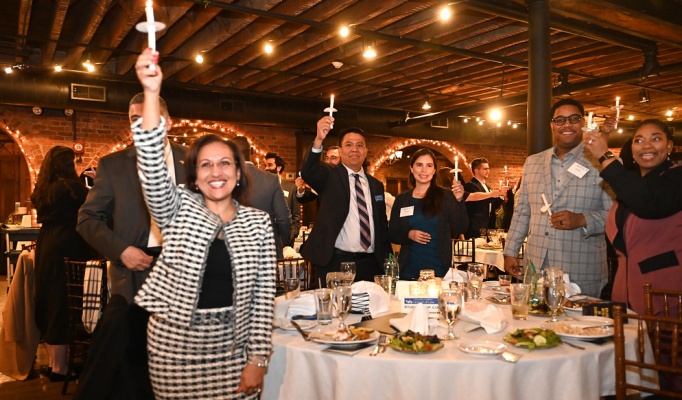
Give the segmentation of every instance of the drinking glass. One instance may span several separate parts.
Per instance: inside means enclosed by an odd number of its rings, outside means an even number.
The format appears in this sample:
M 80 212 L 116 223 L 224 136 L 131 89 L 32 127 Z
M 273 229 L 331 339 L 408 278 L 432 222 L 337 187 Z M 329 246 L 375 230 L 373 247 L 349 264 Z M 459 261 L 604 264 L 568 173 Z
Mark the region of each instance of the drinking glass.
M 528 314 L 530 290 L 530 284 L 520 283 L 515 283 L 510 285 L 510 293 L 512 312 L 513 319 L 520 320 L 525 320 L 528 318 Z
M 460 338 L 454 333 L 454 324 L 458 318 L 461 310 L 463 297 L 462 296 L 462 292 L 458 289 L 445 289 L 439 294 L 438 299 L 439 310 L 443 318 L 448 323 L 448 333 L 438 339 L 445 340 L 452 340 Z
M 347 330 L 345 323 L 345 318 L 350 310 L 351 306 L 352 298 L 352 291 L 350 286 L 340 286 L 332 290 L 333 296 L 333 303 L 334 307 L 340 318 L 339 331 L 343 331 Z
M 388 275 L 374 275 L 374 280 L 376 284 L 382 287 L 386 293 L 390 296 L 391 294 L 392 280 L 393 280 L 392 276 Z
M 334 289 L 345 284 L 345 273 L 339 272 L 328 272 L 326 276 L 326 280 L 327 288 Z
M 494 246 L 498 246 L 499 244 L 499 238 L 498 231 L 495 229 L 489 229 L 488 231 L 488 235 L 490 239 L 490 244 Z
M 482 263 L 469 263 L 468 274 L 469 284 L 472 290 L 472 299 L 481 299 L 481 292 L 485 275 L 485 269 Z
M 484 228 L 480 229 L 480 237 L 485 238 L 487 242 L 489 240 L 488 235 L 488 229 Z
M 286 278 L 284 282 L 285 298 L 288 299 L 294 299 L 299 297 L 300 293 L 300 280 L 297 278 Z
M 356 275 L 356 266 L 355 262 L 340 262 L 340 272 L 344 274 L 344 284 L 348 285 L 352 284 Z
M 558 322 L 557 313 L 563 301 L 565 293 L 562 270 L 557 268 L 547 268 L 543 270 L 543 294 L 545 303 L 552 312 L 551 322 Z
M 318 324 L 323 325 L 327 325 L 331 324 L 333 315 L 332 290 L 327 288 L 314 289 L 314 293 L 316 301 L 316 308 L 317 320 Z

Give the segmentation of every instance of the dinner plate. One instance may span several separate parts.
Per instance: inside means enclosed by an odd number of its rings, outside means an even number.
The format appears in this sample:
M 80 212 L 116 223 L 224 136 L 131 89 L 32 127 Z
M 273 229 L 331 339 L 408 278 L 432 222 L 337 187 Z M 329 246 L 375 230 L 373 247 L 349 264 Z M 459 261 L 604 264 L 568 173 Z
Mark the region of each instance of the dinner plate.
M 509 304 L 510 302 L 510 297 L 509 295 L 499 294 L 495 294 L 497 295 L 485 297 L 487 298 L 486 299 L 494 303 L 501 304 Z
M 296 330 L 296 328 L 291 324 L 291 320 L 287 318 L 276 318 L 274 325 L 278 328 L 285 330 Z M 313 320 L 298 319 L 296 320 L 297 324 L 302 328 L 300 329 L 306 330 L 311 329 L 317 325 L 317 321 Z
M 420 351 L 416 351 L 412 349 L 406 349 L 401 347 L 397 345 L 393 345 L 389 344 L 388 347 L 398 352 L 406 353 L 411 354 L 430 354 L 442 349 L 444 347 L 444 343 L 439 343 L 435 345 L 436 347 L 429 350 Z
M 478 248 L 488 250 L 502 250 L 502 245 L 480 245 L 476 247 Z
M 369 338 L 361 340 L 345 341 L 338 341 L 331 338 L 315 338 L 311 339 L 316 343 L 326 345 L 331 347 L 340 348 L 352 348 L 357 347 L 363 344 L 372 342 L 377 341 L 380 335 L 378 331 L 373 331 L 369 336 Z
M 574 317 L 575 320 L 566 320 L 552 323 L 550 329 L 554 330 L 559 337 L 570 339 L 588 340 L 606 338 L 610 337 L 614 335 L 613 325 L 614 321 L 610 318 L 587 316 Z M 585 332 L 581 331 L 581 327 L 594 326 L 598 325 L 608 326 L 604 328 L 591 328 Z
M 509 296 L 510 294 L 510 290 L 508 286 L 495 286 L 488 288 L 492 291 L 502 295 L 506 295 Z
M 484 287 L 487 288 L 491 288 L 495 287 L 499 288 L 500 286 L 500 285 L 499 281 L 484 281 Z
M 499 354 L 503 352 L 507 349 L 506 345 L 500 342 L 488 341 L 470 341 L 472 342 L 458 343 L 458 349 L 466 353 L 478 355 L 495 355 Z

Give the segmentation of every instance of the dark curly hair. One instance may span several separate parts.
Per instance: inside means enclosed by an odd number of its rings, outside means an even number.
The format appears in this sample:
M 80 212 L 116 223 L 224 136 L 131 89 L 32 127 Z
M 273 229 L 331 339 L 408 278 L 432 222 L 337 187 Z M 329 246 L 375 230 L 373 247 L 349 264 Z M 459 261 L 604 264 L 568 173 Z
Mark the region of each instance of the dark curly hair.
M 75 152 L 70 148 L 62 146 L 56 146 L 48 151 L 41 165 L 40 170 L 34 190 L 30 198 L 35 208 L 40 208 L 45 205 L 49 205 L 50 200 L 48 194 L 48 189 L 51 184 L 60 180 L 69 180 L 78 181 L 78 176 L 75 169 Z M 72 193 L 74 199 L 76 194 Z

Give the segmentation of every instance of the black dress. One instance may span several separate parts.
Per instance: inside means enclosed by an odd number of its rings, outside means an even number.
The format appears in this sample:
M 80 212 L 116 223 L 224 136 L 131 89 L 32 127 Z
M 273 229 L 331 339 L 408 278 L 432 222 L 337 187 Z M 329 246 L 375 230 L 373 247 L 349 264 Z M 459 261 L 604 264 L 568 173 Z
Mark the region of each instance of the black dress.
M 41 337 L 50 345 L 68 344 L 68 312 L 66 300 L 66 282 L 64 262 L 64 256 L 74 260 L 85 261 L 92 257 L 91 249 L 76 231 L 77 214 L 87 195 L 87 190 L 83 183 L 77 180 L 60 179 L 49 186 L 47 194 L 50 201 L 37 206 L 37 218 L 42 224 L 37 241 L 35 261 L 36 302 L 35 307 L 36 322 L 41 333 Z

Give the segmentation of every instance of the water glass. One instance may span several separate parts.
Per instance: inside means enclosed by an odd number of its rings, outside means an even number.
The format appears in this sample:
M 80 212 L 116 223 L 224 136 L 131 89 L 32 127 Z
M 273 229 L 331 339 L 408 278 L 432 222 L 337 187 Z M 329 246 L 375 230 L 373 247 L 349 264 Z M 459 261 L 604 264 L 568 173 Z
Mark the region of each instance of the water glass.
M 286 278 L 284 282 L 285 298 L 288 299 L 294 299 L 299 297 L 300 293 L 300 279 L 296 278 Z
M 333 315 L 332 290 L 327 288 L 320 288 L 314 290 L 314 294 L 316 302 L 316 307 L 317 321 L 319 325 L 327 325 L 331 324 Z
M 326 276 L 326 284 L 327 288 L 334 289 L 341 286 L 344 286 L 346 277 L 345 273 L 339 272 L 329 272 Z
M 354 281 L 356 274 L 356 262 L 340 262 L 340 272 L 344 274 L 344 284 L 351 285 Z
M 512 311 L 513 319 L 520 320 L 526 320 L 528 317 L 529 301 L 530 291 L 531 285 L 524 283 L 515 283 L 510 285 L 510 292 Z
M 500 287 L 501 286 L 509 286 L 511 283 L 511 275 L 501 274 L 503 275 L 498 275 L 498 279 Z
M 458 318 L 462 307 L 462 303 L 463 299 L 461 291 L 458 289 L 449 290 L 444 290 L 439 294 L 438 299 L 439 310 L 441 315 L 448 325 L 448 333 L 438 339 L 445 340 L 451 340 L 458 339 L 458 337 L 454 332 L 454 324 Z
M 558 268 L 545 268 L 543 271 L 543 296 L 546 304 L 552 312 L 551 322 L 558 322 L 557 315 L 558 311 L 563 301 L 565 293 L 563 278 L 563 271 Z
M 483 264 L 479 263 L 470 263 L 468 269 L 468 273 L 469 285 L 472 290 L 472 299 L 481 299 L 481 293 L 485 276 L 485 268 Z
M 392 276 L 388 275 L 375 275 L 374 278 L 375 283 L 383 288 L 389 296 L 391 295 L 392 281 L 393 280 Z

